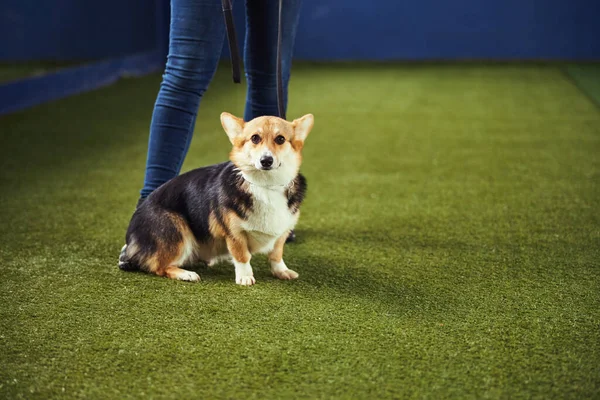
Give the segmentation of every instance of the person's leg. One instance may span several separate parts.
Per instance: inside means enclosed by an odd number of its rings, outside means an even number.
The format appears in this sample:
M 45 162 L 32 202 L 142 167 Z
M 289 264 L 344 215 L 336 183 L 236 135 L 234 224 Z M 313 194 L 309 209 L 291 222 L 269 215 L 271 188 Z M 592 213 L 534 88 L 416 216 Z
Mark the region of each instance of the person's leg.
M 221 1 L 217 0 L 171 0 L 171 16 L 169 54 L 159 93 L 156 101 L 151 123 L 144 185 L 141 191 L 141 198 L 145 198 L 155 189 L 170 179 L 178 175 L 189 147 L 200 101 L 210 82 L 217 68 L 225 35 L 225 28 L 223 19 Z
M 276 64 L 278 29 L 278 22 L 279 0 L 246 0 L 246 33 L 244 51 L 244 63 L 248 87 L 244 119 L 248 121 L 259 116 L 269 115 L 278 116 L 276 82 Z M 284 104 L 287 109 L 287 88 L 289 83 L 293 49 L 302 0 L 284 0 L 282 16 L 282 76 L 284 85 Z
M 276 71 L 278 30 L 279 0 L 246 0 L 246 33 L 244 51 L 245 72 L 248 84 L 244 120 L 249 121 L 257 117 L 267 115 L 278 116 Z M 282 35 L 281 52 L 284 106 L 287 111 L 288 87 L 292 61 L 293 50 L 302 0 L 283 0 L 282 21 Z M 291 231 L 287 241 L 295 241 L 295 232 Z

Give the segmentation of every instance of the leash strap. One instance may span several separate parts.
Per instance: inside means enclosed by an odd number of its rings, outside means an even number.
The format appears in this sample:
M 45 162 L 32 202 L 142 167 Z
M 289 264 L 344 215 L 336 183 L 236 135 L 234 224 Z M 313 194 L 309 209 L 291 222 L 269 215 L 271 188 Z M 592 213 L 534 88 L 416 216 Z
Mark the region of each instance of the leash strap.
M 232 11 L 232 7 L 231 0 L 222 0 L 222 7 L 226 26 L 228 41 L 232 64 L 232 75 L 234 83 L 240 83 L 241 81 L 240 57 L 238 48 Z
M 282 43 L 282 16 L 283 0 L 279 0 L 278 32 L 277 47 L 276 75 L 277 85 L 277 98 L 279 117 L 285 120 L 286 118 L 284 103 L 283 85 L 282 70 L 281 51 Z
M 232 64 L 232 74 L 234 83 L 241 83 L 240 58 L 234 24 L 232 10 L 231 0 L 222 0 L 222 7 L 226 26 L 228 42 Z M 276 71 L 277 101 L 279 117 L 286 120 L 284 102 L 282 67 L 281 53 L 282 41 L 282 16 L 283 0 L 279 0 L 278 25 L 277 50 L 276 59 Z

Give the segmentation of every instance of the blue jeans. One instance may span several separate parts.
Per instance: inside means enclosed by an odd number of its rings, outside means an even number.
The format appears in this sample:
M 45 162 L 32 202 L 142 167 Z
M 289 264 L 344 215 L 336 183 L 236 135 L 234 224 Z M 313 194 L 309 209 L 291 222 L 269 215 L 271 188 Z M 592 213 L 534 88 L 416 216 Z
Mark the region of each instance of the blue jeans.
M 169 53 L 161 87 L 156 101 L 151 123 L 144 186 L 140 193 L 143 199 L 165 182 L 178 175 L 191 142 L 197 113 L 201 99 L 213 77 L 218 65 L 226 34 L 224 19 L 220 0 L 171 0 L 171 15 Z M 279 0 L 246 0 L 246 32 L 244 48 L 245 73 L 248 87 L 244 119 L 248 121 L 261 115 L 278 115 L 276 87 L 276 54 Z M 300 9 L 301 0 L 283 0 L 282 67 L 284 86 L 284 102 L 287 107 L 287 87 L 289 81 L 293 47 Z

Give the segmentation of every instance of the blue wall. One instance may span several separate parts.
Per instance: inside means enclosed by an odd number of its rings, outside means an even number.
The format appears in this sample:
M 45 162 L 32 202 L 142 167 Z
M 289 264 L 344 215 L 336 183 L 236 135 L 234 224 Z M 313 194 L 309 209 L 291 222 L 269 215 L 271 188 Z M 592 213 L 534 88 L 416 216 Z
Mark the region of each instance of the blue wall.
M 374 59 L 379 60 L 442 59 L 600 59 L 600 0 L 423 0 L 415 1 L 393 0 L 368 1 L 348 0 L 305 0 L 296 45 L 296 57 L 302 59 L 349 60 Z
M 600 0 L 426 0 L 414 1 L 392 0 L 367 1 L 363 0 L 304 0 L 295 53 L 297 59 L 314 60 L 426 60 L 459 59 L 510 60 L 526 59 L 569 60 L 600 60 Z M 0 62 L 43 60 L 99 60 L 91 63 L 0 85 L 0 115 L 109 84 L 125 76 L 136 76 L 163 69 L 167 45 L 169 0 L 0 0 Z M 244 26 L 244 8 L 242 0 L 233 0 L 239 40 L 243 44 Z
M 415 1 L 393 0 L 304 0 L 295 49 L 295 58 L 307 60 L 445 60 L 600 60 L 600 0 L 425 0 Z M 238 38 L 243 44 L 244 26 L 244 4 L 238 0 L 234 5 Z M 229 54 L 225 44 L 224 55 Z
M 124 76 L 139 76 L 161 70 L 164 66 L 166 49 L 168 0 L 107 0 L 91 2 L 87 0 L 55 0 L 46 2 L 30 0 L 0 0 L 0 62 L 31 61 L 86 61 L 70 67 L 57 70 L 41 76 L 33 76 L 10 82 L 1 82 L 0 87 L 0 115 L 17 111 L 43 103 L 109 85 Z
M 296 51 L 296 57 L 304 59 L 387 59 L 600 59 L 600 0 L 427 0 L 411 1 L 397 0 L 375 1 L 323 0 L 306 0 L 299 30 Z
M 362 0 L 304 0 L 295 49 L 295 58 L 307 60 L 474 60 L 600 60 L 600 0 L 425 0 L 415 1 L 393 0 L 366 1 Z M 239 39 L 243 39 L 243 3 L 238 1 L 234 6 Z
M 148 51 L 157 47 L 157 5 L 154 0 L 104 0 L 100 1 L 84 0 L 0 0 L 0 60 L 20 61 L 37 60 L 73 60 L 110 58 L 138 52 Z
M 333 60 L 484 59 L 600 59 L 600 0 L 423 0 L 415 1 L 393 0 L 304 0 L 295 53 L 299 59 Z M 107 58 L 153 49 L 163 37 L 161 26 L 167 24 L 168 0 L 106 0 L 100 1 L 78 0 L 1 0 L 0 5 L 0 60 L 63 60 Z M 234 0 L 239 39 L 243 39 L 243 0 Z

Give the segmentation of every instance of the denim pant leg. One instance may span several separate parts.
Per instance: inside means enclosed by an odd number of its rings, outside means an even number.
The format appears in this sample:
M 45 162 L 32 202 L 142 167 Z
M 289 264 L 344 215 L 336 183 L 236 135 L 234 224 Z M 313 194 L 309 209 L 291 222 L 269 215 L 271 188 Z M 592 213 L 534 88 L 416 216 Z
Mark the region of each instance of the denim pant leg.
M 244 119 L 248 121 L 259 116 L 269 115 L 278 116 L 276 81 L 276 66 L 279 0 L 246 0 L 246 33 L 244 51 L 245 72 L 248 86 Z M 293 49 L 301 6 L 301 0 L 283 0 L 282 21 L 282 74 L 284 90 L 284 104 L 287 110 L 287 89 L 290 77 Z
M 141 197 L 146 197 L 155 189 L 170 179 L 178 175 L 189 147 L 201 98 L 206 90 L 217 68 L 225 36 L 225 28 L 223 20 L 221 0 L 171 0 L 171 15 L 169 53 L 163 78 L 155 105 L 151 123 L 144 186 L 141 192 Z

